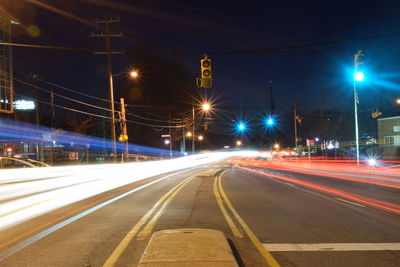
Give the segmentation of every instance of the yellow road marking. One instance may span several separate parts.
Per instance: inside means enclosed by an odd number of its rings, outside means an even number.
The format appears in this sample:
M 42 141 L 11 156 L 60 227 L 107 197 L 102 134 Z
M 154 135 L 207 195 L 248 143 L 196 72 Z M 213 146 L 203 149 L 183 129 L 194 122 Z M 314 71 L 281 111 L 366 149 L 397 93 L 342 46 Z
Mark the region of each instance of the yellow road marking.
M 151 220 L 143 229 L 138 235 L 137 240 L 142 240 L 146 238 L 152 231 L 157 221 L 168 205 L 175 197 L 181 190 L 184 186 L 192 180 L 194 176 L 193 176 L 188 179 L 178 188 L 174 191 L 164 203 L 157 213 L 153 216 Z
M 217 183 L 218 177 L 222 176 L 226 171 L 225 169 L 225 171 L 215 178 L 214 183 L 213 189 L 218 205 L 221 210 L 223 215 L 229 226 L 234 236 L 238 238 L 243 238 L 243 235 L 235 224 L 230 216 L 224 206 L 223 201 L 219 192 L 218 189 Z
M 195 176 L 191 176 L 173 188 L 160 199 L 155 204 L 139 221 L 127 234 L 120 243 L 107 260 L 107 261 L 102 265 L 107 267 L 112 266 L 114 266 L 126 248 L 139 231 L 139 230 L 153 213 L 157 208 L 160 205 L 177 189 L 184 184 L 189 180 L 190 180 Z
M 218 181 L 218 188 L 226 204 L 242 227 L 249 237 L 249 238 L 254 245 L 257 249 L 262 255 L 269 265 L 275 267 L 279 267 L 280 265 L 279 264 L 273 257 L 265 248 L 241 217 L 234 208 L 224 191 L 222 187 L 221 178 L 224 173 L 217 177 Z

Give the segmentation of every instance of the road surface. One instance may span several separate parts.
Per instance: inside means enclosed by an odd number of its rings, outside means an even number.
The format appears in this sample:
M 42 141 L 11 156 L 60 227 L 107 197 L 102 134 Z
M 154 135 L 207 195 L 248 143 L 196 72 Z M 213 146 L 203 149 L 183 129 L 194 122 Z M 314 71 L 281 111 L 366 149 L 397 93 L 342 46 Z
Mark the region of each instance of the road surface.
M 333 178 L 341 174 L 326 176 L 327 171 L 311 174 L 292 169 L 281 169 L 266 165 L 259 166 L 227 160 L 159 175 L 122 186 L 93 196 L 29 219 L 0 231 L 0 266 L 137 266 L 152 233 L 159 230 L 181 228 L 209 228 L 223 231 L 228 240 L 240 266 L 398 266 L 400 261 L 400 200 L 400 175 L 392 174 L 371 179 L 367 175 L 351 174 L 353 180 Z M 0 205 L 25 197 L 18 196 L 11 199 L 1 199 Z M 0 217 L 10 216 L 10 212 Z

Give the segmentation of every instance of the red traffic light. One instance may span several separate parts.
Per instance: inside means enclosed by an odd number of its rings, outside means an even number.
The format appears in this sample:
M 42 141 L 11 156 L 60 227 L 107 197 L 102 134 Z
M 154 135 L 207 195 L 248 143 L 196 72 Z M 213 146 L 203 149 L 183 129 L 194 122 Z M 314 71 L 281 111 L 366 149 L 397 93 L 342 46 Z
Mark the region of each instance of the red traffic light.
M 10 147 L 9 147 L 7 148 L 6 149 L 7 152 L 12 152 L 14 150 Z
M 203 68 L 209 68 L 211 65 L 211 61 L 207 59 L 206 59 L 202 61 L 202 64 Z

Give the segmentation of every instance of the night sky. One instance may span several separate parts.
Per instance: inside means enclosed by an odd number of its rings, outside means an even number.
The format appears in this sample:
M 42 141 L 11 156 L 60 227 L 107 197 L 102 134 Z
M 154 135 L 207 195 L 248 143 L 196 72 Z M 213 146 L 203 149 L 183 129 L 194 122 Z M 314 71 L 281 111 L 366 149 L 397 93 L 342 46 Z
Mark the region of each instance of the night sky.
M 321 105 L 321 89 L 324 96 L 324 109 L 351 113 L 353 100 L 352 81 L 353 55 L 359 49 L 363 49 L 365 56 L 364 70 L 368 79 L 360 87 L 360 110 L 368 110 L 377 107 L 384 111 L 384 115 L 397 115 L 400 109 L 394 105 L 394 98 L 400 97 L 400 4 L 395 1 L 280 1 L 175 1 L 150 0 L 146 1 L 110 0 L 0 0 L 0 7 L 20 21 L 22 25 L 14 27 L 14 42 L 61 46 L 103 49 L 103 42 L 90 36 L 97 31 L 94 21 L 105 17 L 119 17 L 121 22 L 113 29 L 125 36 L 113 42 L 113 48 L 129 50 L 139 44 L 147 44 L 157 48 L 159 53 L 169 58 L 178 58 L 194 76 L 198 76 L 201 53 L 209 52 L 213 62 L 213 88 L 208 90 L 207 95 L 218 98 L 215 103 L 222 114 L 228 108 L 238 118 L 257 120 L 257 115 L 269 114 L 269 81 L 273 82 L 273 92 L 277 109 L 276 114 L 288 114 L 291 110 L 291 102 L 296 101 L 298 108 L 304 112 L 319 112 Z M 28 73 L 37 73 L 44 79 L 81 92 L 100 97 L 107 86 L 105 74 L 105 56 L 88 53 L 19 48 L 14 48 L 14 65 L 16 77 L 23 77 Z M 277 51 L 271 53 L 227 54 L 223 52 L 291 46 L 341 40 L 350 40 L 335 44 Z M 126 55 L 115 55 L 113 59 L 113 73 L 128 71 L 131 63 Z M 362 38 L 386 34 L 389 36 L 364 39 Z

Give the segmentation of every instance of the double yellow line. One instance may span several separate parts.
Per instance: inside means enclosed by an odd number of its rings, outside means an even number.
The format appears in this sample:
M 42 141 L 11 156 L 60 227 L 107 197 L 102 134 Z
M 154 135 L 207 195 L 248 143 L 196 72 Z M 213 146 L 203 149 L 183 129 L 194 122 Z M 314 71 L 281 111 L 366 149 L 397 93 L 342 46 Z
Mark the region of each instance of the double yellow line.
M 142 240 L 146 238 L 152 231 L 156 223 L 168 205 L 182 189 L 185 185 L 191 181 L 196 175 L 193 175 L 182 182 L 176 186 L 167 193 L 159 200 L 153 206 L 126 235 L 104 264 L 103 266 L 114 266 L 124 251 L 136 235 L 138 240 Z M 155 213 L 151 219 L 144 227 L 140 233 L 138 232 L 141 228 L 148 220 L 153 214 Z M 161 204 L 161 206 L 157 212 L 156 211 Z
M 222 186 L 221 179 L 227 170 L 224 170 L 219 176 L 215 178 L 213 190 L 218 204 L 234 236 L 239 238 L 243 238 L 243 236 L 239 229 L 235 224 L 233 220 L 226 209 L 224 205 L 226 205 L 235 218 L 249 238 L 250 240 L 266 261 L 270 266 L 276 267 L 280 266 L 270 253 L 267 251 L 263 245 L 258 239 L 254 233 L 244 221 L 235 209 L 227 196 L 224 191 Z

